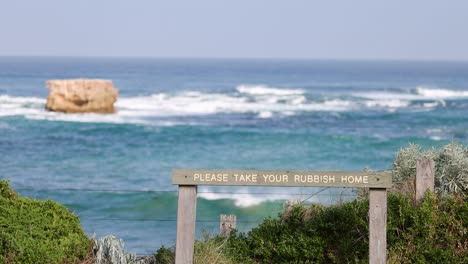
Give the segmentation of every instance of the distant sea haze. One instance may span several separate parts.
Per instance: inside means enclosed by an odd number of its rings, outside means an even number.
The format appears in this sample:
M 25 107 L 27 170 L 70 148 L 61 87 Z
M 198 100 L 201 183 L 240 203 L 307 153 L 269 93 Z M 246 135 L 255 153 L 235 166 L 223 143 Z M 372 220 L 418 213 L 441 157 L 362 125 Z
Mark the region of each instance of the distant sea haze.
M 22 194 L 42 199 L 50 198 L 66 205 L 78 215 L 86 232 L 99 236 L 113 234 L 125 240 L 127 250 L 142 254 L 150 253 L 163 244 L 169 247 L 175 243 L 175 229 L 177 189 L 171 182 L 172 168 L 203 169 L 236 169 L 320 171 L 359 171 L 365 168 L 376 170 L 390 170 L 396 151 L 412 142 L 425 147 L 439 147 L 454 140 L 467 145 L 468 138 L 468 62 L 412 62 L 356 61 L 150 59 L 98 58 L 23 58 L 0 57 L 0 178 L 11 180 L 11 185 Z M 239 228 L 246 232 L 267 216 L 276 216 L 287 199 L 328 204 L 355 198 L 352 189 L 241 187 L 199 187 L 197 218 L 197 231 L 217 232 L 220 214 L 236 214 Z M 120 91 L 116 115 L 48 113 L 44 108 L 47 95 L 46 79 L 89 78 L 111 79 Z

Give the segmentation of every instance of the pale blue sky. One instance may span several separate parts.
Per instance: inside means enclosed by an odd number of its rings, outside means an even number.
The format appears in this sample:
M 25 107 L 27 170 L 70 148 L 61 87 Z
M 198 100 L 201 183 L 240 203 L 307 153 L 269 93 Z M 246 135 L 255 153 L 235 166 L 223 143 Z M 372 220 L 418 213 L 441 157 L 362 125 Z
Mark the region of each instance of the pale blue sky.
M 327 59 L 385 59 L 468 60 L 468 0 L 391 0 L 385 1 L 377 0 L 329 1 L 297 0 L 282 1 L 276 0 L 237 0 L 233 1 L 213 0 L 179 1 L 131 0 L 78 0 L 74 1 L 58 0 L 0 0 L 0 55 L 77 56 L 120 56 L 246 58 L 304 58 Z

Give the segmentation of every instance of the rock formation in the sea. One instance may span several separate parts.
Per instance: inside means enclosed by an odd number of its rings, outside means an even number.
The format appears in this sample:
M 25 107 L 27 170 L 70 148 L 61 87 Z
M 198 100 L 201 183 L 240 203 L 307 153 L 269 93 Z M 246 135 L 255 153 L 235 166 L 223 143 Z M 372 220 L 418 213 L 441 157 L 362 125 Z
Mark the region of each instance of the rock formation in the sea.
M 113 85 L 111 80 L 87 79 L 68 79 L 64 80 L 49 80 L 46 84 L 50 91 L 49 95 L 47 98 L 46 109 L 52 111 L 70 113 L 83 113 L 87 112 L 102 113 L 114 113 L 115 111 L 114 104 L 117 99 L 118 91 Z

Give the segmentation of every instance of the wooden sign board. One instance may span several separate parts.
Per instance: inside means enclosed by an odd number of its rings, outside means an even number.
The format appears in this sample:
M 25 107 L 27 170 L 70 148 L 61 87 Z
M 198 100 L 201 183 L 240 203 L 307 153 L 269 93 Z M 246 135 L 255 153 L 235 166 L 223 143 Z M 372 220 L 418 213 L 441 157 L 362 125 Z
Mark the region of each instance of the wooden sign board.
M 392 187 L 392 178 L 390 172 L 329 172 L 311 171 L 307 172 L 295 171 L 269 171 L 247 170 L 191 170 L 173 169 L 173 184 L 179 185 L 177 228 L 176 255 L 175 264 L 193 263 L 196 213 L 196 191 L 198 185 L 237 186 L 257 186 L 312 187 L 369 187 L 369 264 L 386 263 L 386 253 L 387 189 Z
M 310 171 L 306 172 L 296 171 L 269 171 L 247 170 L 197 170 L 173 169 L 173 184 L 178 185 L 203 185 L 236 186 L 255 186 L 300 187 L 356 187 L 379 188 L 385 189 L 392 186 L 391 172 L 330 172 Z

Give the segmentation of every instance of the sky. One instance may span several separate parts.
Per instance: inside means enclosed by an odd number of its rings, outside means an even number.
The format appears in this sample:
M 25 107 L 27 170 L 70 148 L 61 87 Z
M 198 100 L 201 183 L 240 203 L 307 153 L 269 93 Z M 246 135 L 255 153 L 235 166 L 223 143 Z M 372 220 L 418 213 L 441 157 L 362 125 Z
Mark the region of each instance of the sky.
M 170 1 L 150 0 L 78 0 L 74 1 L 54 0 L 0 0 L 0 56 L 113 56 L 203 58 L 259 58 L 326 59 L 447 60 L 468 61 L 468 0 L 352 0 L 329 0 L 325 1 L 305 0 L 202 0 L 190 1 L 174 0 Z

